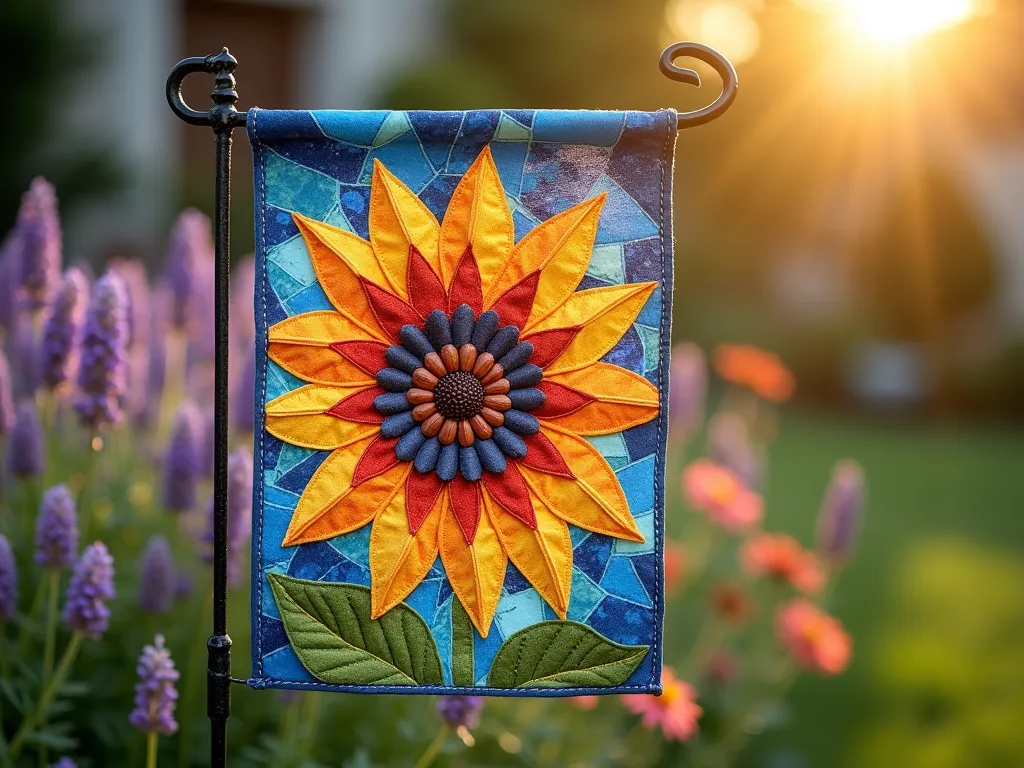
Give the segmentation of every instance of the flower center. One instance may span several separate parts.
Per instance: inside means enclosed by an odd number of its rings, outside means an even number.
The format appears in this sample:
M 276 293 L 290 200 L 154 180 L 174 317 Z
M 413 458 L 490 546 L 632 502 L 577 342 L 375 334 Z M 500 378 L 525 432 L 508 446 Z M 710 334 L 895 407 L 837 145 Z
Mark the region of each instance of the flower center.
M 437 409 L 445 418 L 458 421 L 469 419 L 479 413 L 484 401 L 484 388 L 480 381 L 473 373 L 461 370 L 448 373 L 440 378 L 434 390 L 434 399 Z

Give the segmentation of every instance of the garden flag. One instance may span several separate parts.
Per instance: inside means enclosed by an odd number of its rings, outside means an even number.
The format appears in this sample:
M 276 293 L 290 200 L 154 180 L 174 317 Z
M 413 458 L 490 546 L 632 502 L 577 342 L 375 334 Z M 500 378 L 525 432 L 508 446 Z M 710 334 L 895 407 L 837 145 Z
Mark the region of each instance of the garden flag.
M 252 639 L 254 686 L 357 692 L 561 695 L 661 691 L 662 551 L 672 264 L 671 195 L 676 113 L 517 110 L 452 112 L 252 110 L 247 124 L 255 155 L 257 356 Z

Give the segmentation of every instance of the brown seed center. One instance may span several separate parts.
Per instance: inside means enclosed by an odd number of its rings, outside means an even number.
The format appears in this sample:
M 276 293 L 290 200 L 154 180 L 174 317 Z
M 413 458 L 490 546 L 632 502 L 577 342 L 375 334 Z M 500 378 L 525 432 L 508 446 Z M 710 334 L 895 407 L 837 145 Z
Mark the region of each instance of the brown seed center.
M 461 420 L 468 419 L 480 412 L 484 399 L 483 385 L 472 373 L 465 371 L 454 371 L 440 378 L 434 390 L 434 398 L 437 409 L 445 418 L 453 420 Z

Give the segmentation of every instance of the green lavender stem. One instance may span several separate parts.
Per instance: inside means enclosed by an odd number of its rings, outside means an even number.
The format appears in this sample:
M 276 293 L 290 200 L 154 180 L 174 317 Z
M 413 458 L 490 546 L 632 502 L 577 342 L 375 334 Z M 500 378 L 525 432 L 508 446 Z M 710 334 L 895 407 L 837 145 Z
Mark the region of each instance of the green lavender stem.
M 60 576 L 59 569 L 50 569 L 47 574 L 48 594 L 47 620 L 44 649 L 43 672 L 43 686 L 46 686 L 53 671 L 58 612 Z
M 146 768 L 156 768 L 157 764 L 157 757 L 158 735 L 154 732 L 147 733 L 146 742 Z
M 449 733 L 449 727 L 443 724 L 439 731 L 432 742 L 431 742 L 415 764 L 415 768 L 427 768 L 432 765 L 448 737 Z

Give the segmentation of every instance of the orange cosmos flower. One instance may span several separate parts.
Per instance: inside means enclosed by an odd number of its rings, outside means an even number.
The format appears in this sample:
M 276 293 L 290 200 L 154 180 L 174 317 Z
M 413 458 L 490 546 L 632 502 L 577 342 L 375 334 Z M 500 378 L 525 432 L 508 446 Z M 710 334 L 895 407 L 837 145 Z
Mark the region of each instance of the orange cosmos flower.
M 781 403 L 791 398 L 795 391 L 795 378 L 778 355 L 749 345 L 721 344 L 715 350 L 713 364 L 716 371 L 723 379 L 739 386 L 747 387 L 764 399 Z
M 677 678 L 671 668 L 665 666 L 662 671 L 663 693 L 659 696 L 640 694 L 629 694 L 622 697 L 624 705 L 635 714 L 641 715 L 643 725 L 650 729 L 660 727 L 666 740 L 687 741 L 698 731 L 698 721 L 704 711 L 696 702 L 696 692 L 693 687 Z
M 804 667 L 826 675 L 835 675 L 844 671 L 849 664 L 852 642 L 838 620 L 823 611 L 805 598 L 796 598 L 779 609 L 776 619 L 776 629 L 779 639 L 798 663 Z
M 803 549 L 794 538 L 786 534 L 774 534 L 764 533 L 746 543 L 742 551 L 742 559 L 745 569 L 753 576 L 765 576 L 790 585 L 807 594 L 813 594 L 819 591 L 824 584 L 824 575 L 817 558 L 814 554 Z
M 738 532 L 758 524 L 763 517 L 763 500 L 759 495 L 747 489 L 739 477 L 729 470 L 708 459 L 699 459 L 685 468 L 683 476 L 683 490 L 689 504 L 694 509 L 705 513 L 714 522 L 729 531 Z
M 568 607 L 572 575 L 572 546 L 567 524 L 618 538 L 643 542 L 613 469 L 583 436 L 615 433 L 657 417 L 659 391 L 640 375 L 601 361 L 633 323 L 657 284 L 649 282 L 575 291 L 589 263 L 605 195 L 596 196 L 547 220 L 514 244 L 512 217 L 489 148 L 485 148 L 458 184 L 441 223 L 401 181 L 375 160 L 370 196 L 369 240 L 294 213 L 294 220 L 307 245 L 317 278 L 335 309 L 300 314 L 269 329 L 269 358 L 309 384 L 274 400 L 266 408 L 266 430 L 289 444 L 332 452 L 314 474 L 301 497 L 284 538 L 284 547 L 332 538 L 372 523 L 370 546 L 372 617 L 377 618 L 403 600 L 424 578 L 439 554 L 454 591 L 482 636 L 487 637 L 510 559 L 563 620 Z

